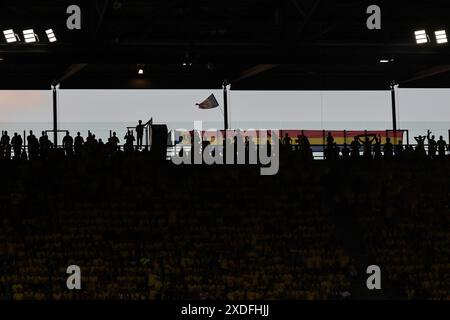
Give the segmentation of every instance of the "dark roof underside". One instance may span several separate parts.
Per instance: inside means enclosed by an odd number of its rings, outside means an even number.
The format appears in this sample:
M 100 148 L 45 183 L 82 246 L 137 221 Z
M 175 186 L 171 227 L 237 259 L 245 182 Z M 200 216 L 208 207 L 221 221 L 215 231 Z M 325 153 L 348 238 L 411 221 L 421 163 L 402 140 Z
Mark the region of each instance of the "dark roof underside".
M 388 89 L 391 80 L 396 80 L 403 87 L 450 87 L 450 46 L 433 44 L 419 46 L 415 43 L 414 30 L 427 29 L 433 41 L 433 31 L 443 29 L 450 31 L 450 3 L 446 1 L 423 1 L 419 3 L 401 0 L 376 2 L 382 8 L 382 30 L 370 31 L 366 28 L 366 9 L 373 1 L 339 0 L 251 0 L 229 1 L 186 0 L 182 1 L 153 0 L 53 1 L 45 0 L 30 2 L 5 0 L 0 3 L 0 26 L 3 30 L 13 28 L 18 33 L 27 28 L 33 28 L 42 40 L 36 45 L 7 44 L 0 33 L 0 85 L 0 89 L 48 89 L 53 81 L 61 80 L 61 87 L 66 89 L 175 88 L 189 89 L 198 88 L 220 88 L 224 79 L 231 81 L 234 89 L 277 90 L 337 90 Z M 78 4 L 82 9 L 82 31 L 69 31 L 66 27 L 66 7 L 71 4 Z M 44 30 L 54 28 L 59 41 L 53 44 L 46 42 Z M 146 71 L 142 77 L 136 73 L 139 64 Z M 394 59 L 391 63 L 381 64 L 380 59 Z M 184 60 L 193 65 L 183 67 Z

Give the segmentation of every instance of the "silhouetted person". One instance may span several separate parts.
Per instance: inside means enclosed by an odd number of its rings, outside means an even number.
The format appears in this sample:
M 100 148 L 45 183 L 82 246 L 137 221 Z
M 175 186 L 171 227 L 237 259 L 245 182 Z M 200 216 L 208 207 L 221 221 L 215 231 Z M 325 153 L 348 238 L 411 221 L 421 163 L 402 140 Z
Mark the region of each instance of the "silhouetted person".
M 331 132 L 328 132 L 327 139 L 326 138 L 327 144 L 327 146 L 331 149 L 332 149 L 334 142 L 334 137 L 333 137 Z
M 42 134 L 40 138 L 39 139 L 39 144 L 40 154 L 41 158 L 47 158 L 49 149 L 49 142 L 48 137 L 45 131 L 42 131 Z
M 440 136 L 439 140 L 437 142 L 438 153 L 439 157 L 445 157 L 446 153 L 447 145 L 446 141 L 443 138 L 443 136 Z
M 100 137 L 97 144 L 97 148 L 100 153 L 103 153 L 105 148 L 105 144 L 101 138 Z
M 421 156 L 425 156 L 426 155 L 425 146 L 425 142 L 426 138 L 425 135 L 423 138 L 420 134 L 418 137 L 414 137 L 417 143 L 416 150 L 417 155 Z
M 351 158 L 354 159 L 358 159 L 360 155 L 360 150 L 359 152 L 360 146 L 359 137 L 355 137 L 353 141 L 352 141 L 350 145 L 351 151 Z
M 382 140 L 381 136 L 377 136 L 379 137 L 375 137 L 375 142 L 373 147 L 374 155 L 374 159 L 379 160 L 382 158 L 381 146 L 381 142 Z
M 10 137 L 8 136 L 8 132 L 6 131 L 5 130 L 1 138 L 0 143 L 1 144 L 5 146 L 6 147 L 10 142 Z
M 39 142 L 35 135 L 34 135 L 32 130 L 31 129 L 29 135 L 27 138 L 28 147 L 29 159 L 32 160 L 38 158 L 39 152 Z
M 393 154 L 393 143 L 392 145 L 391 140 L 388 136 L 386 139 L 386 142 L 383 147 L 384 157 L 387 158 L 392 158 Z M 398 142 L 401 143 L 401 141 Z
M 74 140 L 74 147 L 75 155 L 79 156 L 82 152 L 83 147 L 84 143 L 84 140 L 80 133 L 81 132 L 77 132 L 77 135 Z
M 135 129 L 136 130 L 136 134 L 137 146 L 139 150 L 141 148 L 143 143 L 144 129 L 144 125 L 142 124 L 142 120 L 139 120 L 138 124 Z
M 131 131 L 128 131 L 124 138 L 125 142 L 126 140 L 124 147 L 124 151 L 128 153 L 132 153 L 134 150 L 134 144 L 135 138 L 132 133 Z
M 306 159 L 312 159 L 312 152 L 310 143 L 308 138 L 302 133 L 302 134 L 297 137 L 297 143 L 299 144 L 299 148 L 301 156 L 301 158 Z
M 118 148 L 120 141 L 117 136 L 115 131 L 114 133 L 113 131 L 113 134 L 111 138 L 111 141 L 113 152 L 115 152 L 119 149 Z
M 283 141 L 282 141 L 285 151 L 291 151 L 292 149 L 291 143 L 292 145 L 291 139 L 288 134 L 289 133 L 286 133 L 284 139 L 283 137 Z
M 69 131 L 67 131 L 65 136 L 62 141 L 64 150 L 65 150 L 66 156 L 72 156 L 73 154 L 73 148 L 74 140 L 70 135 Z
M 14 152 L 14 159 L 20 159 L 22 148 L 23 141 L 21 136 L 16 133 L 14 133 L 14 135 L 12 139 L 11 140 L 12 147 Z
M 375 137 L 371 139 L 367 136 L 365 136 L 364 140 L 359 139 L 362 143 L 364 148 L 363 153 L 364 158 L 368 159 L 372 159 L 372 145 L 376 138 L 377 137 Z
M 437 148 L 437 143 L 433 134 L 431 137 L 431 133 L 432 133 L 429 129 L 427 134 L 428 146 L 428 155 L 431 159 L 435 159 L 436 158 Z

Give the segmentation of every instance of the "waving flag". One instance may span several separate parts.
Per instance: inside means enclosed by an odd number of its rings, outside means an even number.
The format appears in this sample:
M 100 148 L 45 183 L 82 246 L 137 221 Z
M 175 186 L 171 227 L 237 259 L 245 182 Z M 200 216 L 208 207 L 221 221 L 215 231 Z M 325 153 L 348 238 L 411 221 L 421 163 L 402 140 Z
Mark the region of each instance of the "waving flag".
M 219 106 L 219 104 L 216 99 L 214 95 L 215 94 L 211 94 L 206 100 L 199 104 L 195 104 L 198 105 L 200 109 L 211 109 L 215 108 Z

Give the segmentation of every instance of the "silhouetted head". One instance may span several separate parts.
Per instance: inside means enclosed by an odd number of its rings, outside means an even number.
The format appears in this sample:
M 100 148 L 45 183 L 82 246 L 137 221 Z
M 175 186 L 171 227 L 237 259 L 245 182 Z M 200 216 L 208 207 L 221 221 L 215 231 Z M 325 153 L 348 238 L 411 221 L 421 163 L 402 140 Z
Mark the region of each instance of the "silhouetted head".
M 33 131 L 31 129 L 29 133 L 31 134 L 29 135 L 33 135 Z
M 69 136 L 70 132 L 68 131 L 66 131 L 66 136 Z
M 77 132 L 77 136 L 80 136 L 81 135 L 80 132 Z
M 42 131 L 42 136 L 45 136 L 45 131 Z
M 9 133 L 6 131 L 4 131 L 4 135 L 7 135 Z
M 435 136 L 433 134 L 431 138 L 433 140 L 435 140 Z
M 401 145 L 402 145 L 403 141 L 402 143 L 402 140 L 399 140 L 398 144 Z
M 388 137 L 386 139 L 387 144 L 388 143 L 392 140 Z
M 331 137 L 332 135 L 332 133 L 330 132 L 328 132 L 328 137 Z
M 142 120 L 139 120 L 139 125 L 143 124 L 142 123 Z
M 440 136 L 440 140 L 442 141 L 443 140 L 443 136 Z
M 113 132 L 113 136 L 115 137 L 116 136 L 116 132 Z
M 19 135 L 16 133 L 18 132 L 14 133 L 14 135 L 15 137 Z

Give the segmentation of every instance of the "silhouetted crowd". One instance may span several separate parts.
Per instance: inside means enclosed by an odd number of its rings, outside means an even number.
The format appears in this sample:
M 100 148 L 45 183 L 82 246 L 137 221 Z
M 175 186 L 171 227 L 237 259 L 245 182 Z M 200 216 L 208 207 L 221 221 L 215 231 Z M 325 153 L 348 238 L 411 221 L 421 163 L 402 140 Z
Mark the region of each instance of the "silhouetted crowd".
M 390 137 L 386 138 L 384 145 L 380 136 L 364 135 L 354 137 L 350 144 L 345 143 L 341 146 L 336 143 L 330 131 L 326 138 L 326 144 L 323 149 L 323 158 L 328 160 L 347 159 L 385 159 L 400 158 L 404 159 L 425 158 L 435 159 L 445 157 L 449 148 L 442 135 L 437 141 L 429 130 L 427 136 L 421 136 L 415 137 L 416 145 L 404 145 L 401 139 L 397 143 L 393 144 Z M 114 131 L 105 144 L 102 138 L 98 139 L 89 131 L 85 140 L 79 131 L 74 138 L 67 132 L 62 141 L 62 149 L 67 157 L 82 156 L 111 155 L 119 151 L 130 153 L 137 151 L 149 151 L 149 147 L 143 145 L 144 126 L 141 120 L 136 127 L 136 138 L 133 131 L 128 130 L 124 138 L 124 144 L 120 146 L 120 140 Z M 24 148 L 23 138 L 15 132 L 11 139 L 5 130 L 0 140 L 0 159 L 12 159 L 33 160 L 39 158 L 47 158 L 50 151 L 55 148 L 44 130 L 39 140 L 31 130 L 27 138 L 27 148 Z M 295 139 L 287 136 L 280 138 L 281 154 L 289 156 L 295 155 L 303 159 L 314 159 L 313 150 L 308 138 L 302 134 Z M 224 140 L 229 144 L 234 145 L 236 150 L 238 143 L 238 139 L 242 139 L 242 143 L 245 147 L 247 161 L 249 151 L 259 147 L 250 137 L 243 137 L 238 134 L 237 138 Z M 191 140 L 191 146 L 198 143 L 203 149 L 209 145 L 214 143 L 215 137 L 210 141 L 204 141 L 194 135 Z M 270 154 L 271 142 L 269 138 L 265 146 Z M 181 147 L 179 153 L 190 152 Z
M 327 134 L 323 155 L 325 159 L 330 160 L 342 159 L 346 160 L 353 159 L 351 160 L 363 159 L 370 160 L 391 159 L 395 158 L 400 159 L 428 158 L 433 159 L 445 157 L 449 149 L 447 143 L 441 135 L 437 141 L 434 135 L 432 135 L 430 130 L 426 136 L 413 137 L 417 143 L 415 147 L 412 145 L 404 145 L 402 139 L 398 139 L 398 143 L 394 144 L 391 138 L 387 137 L 386 141 L 383 145 L 381 136 L 366 135 L 356 136 L 349 145 L 345 142 L 341 147 L 337 144 L 331 132 Z M 282 146 L 285 153 L 297 152 L 303 159 L 313 159 L 313 151 L 307 137 L 301 134 L 297 138 L 296 145 L 292 144 L 292 138 L 286 135 L 281 141 Z
M 399 161 L 352 161 L 351 153 L 348 161 L 283 161 L 276 176 L 261 176 L 257 166 L 176 166 L 168 162 L 155 161 L 147 152 L 132 152 L 133 139 L 129 138 L 129 151 L 118 151 L 119 139 L 107 141 L 115 157 L 92 156 L 106 149 L 91 133 L 85 142 L 80 135 L 65 138 L 65 158 L 48 156 L 46 161 L 41 160 L 52 147 L 45 136 L 34 143 L 38 161 L 1 161 L 0 167 L 0 299 L 57 299 L 231 299 L 341 299 L 366 298 L 366 268 L 374 263 L 382 269 L 382 297 L 406 299 L 450 299 L 450 230 L 449 225 L 450 161 L 402 161 L 407 148 L 403 148 Z M 82 271 L 82 290 L 69 291 L 66 287 L 68 265 L 79 265 Z M 369 142 L 363 137 L 364 153 L 358 157 L 369 157 Z M 303 145 L 292 152 L 308 153 L 307 141 L 303 140 Z M 374 159 L 378 148 L 371 144 L 370 154 Z M 413 155 L 424 155 L 422 147 L 418 146 Z M 383 151 L 390 155 L 390 147 L 385 145 Z M 330 136 L 328 146 L 335 146 Z M 437 145 L 436 158 L 441 154 Z

